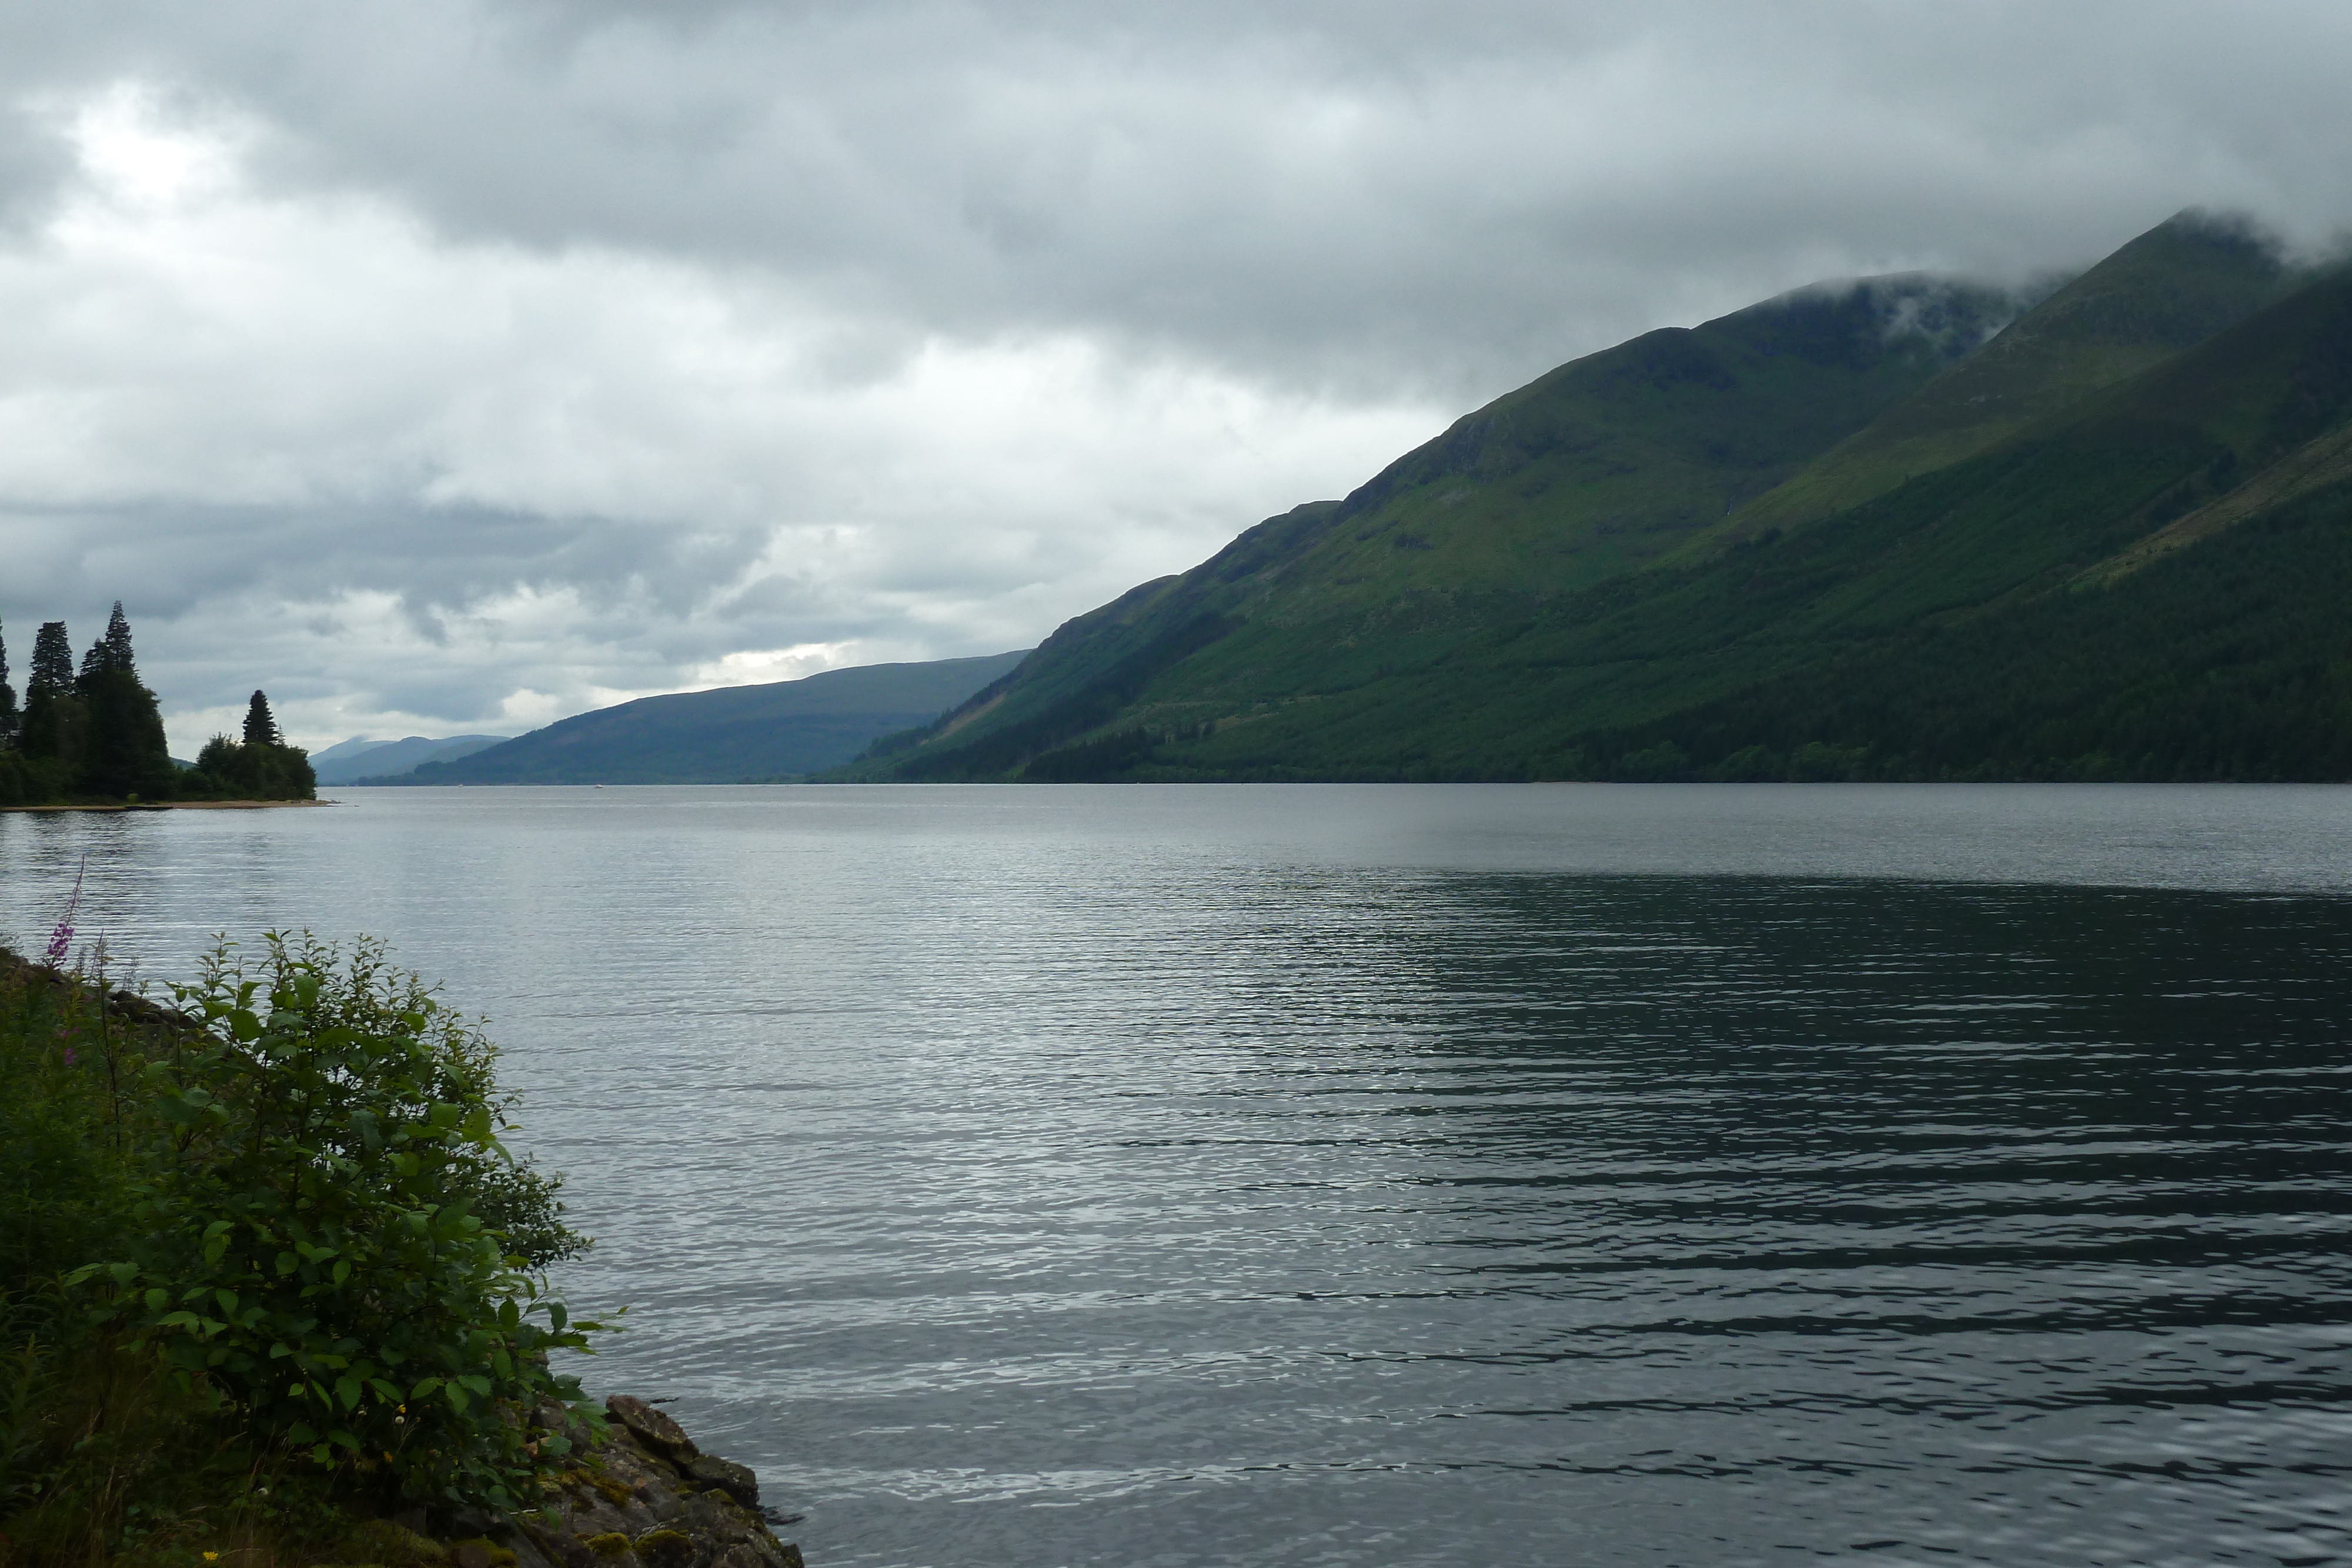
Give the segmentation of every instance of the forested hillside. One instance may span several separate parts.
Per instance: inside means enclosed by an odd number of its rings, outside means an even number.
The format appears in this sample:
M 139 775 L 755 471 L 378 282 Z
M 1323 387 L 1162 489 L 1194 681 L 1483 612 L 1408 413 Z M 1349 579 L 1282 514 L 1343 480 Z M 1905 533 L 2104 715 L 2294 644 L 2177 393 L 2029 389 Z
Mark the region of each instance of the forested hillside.
M 1191 573 L 1148 585 L 1065 626 L 1015 673 L 936 725 L 880 744 L 849 776 L 910 779 L 1285 779 L 2339 778 L 2352 775 L 2342 738 L 2352 703 L 2352 648 L 2333 609 L 2352 587 L 2352 284 L 2341 271 L 2294 274 L 2243 227 L 2188 214 L 2154 230 L 1979 340 L 1996 295 L 1911 278 L 1791 296 L 1679 336 L 1656 334 L 1572 364 L 1465 421 L 1347 498 L 1271 519 Z M 1737 452 L 1756 486 L 1695 517 L 1696 473 L 1722 482 L 1737 465 L 1690 458 Z M 1648 513 L 1644 551 L 1621 547 L 1610 505 L 1634 493 L 1681 498 Z M 1845 413 L 1765 426 L 1759 409 L 1831 385 Z M 1866 343 L 1903 351 L 1936 361 L 1902 388 Z M 1598 451 L 1609 461 L 1573 485 L 1545 482 Z M 1616 438 L 1635 416 L 1651 421 L 1645 456 Z

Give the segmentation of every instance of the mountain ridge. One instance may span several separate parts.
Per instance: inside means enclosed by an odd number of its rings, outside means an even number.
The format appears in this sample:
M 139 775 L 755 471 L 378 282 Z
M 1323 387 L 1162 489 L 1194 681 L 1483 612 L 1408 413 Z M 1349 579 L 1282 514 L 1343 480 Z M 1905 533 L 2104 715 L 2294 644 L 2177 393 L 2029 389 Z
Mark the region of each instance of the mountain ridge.
M 426 763 L 405 774 L 357 780 L 367 785 L 737 783 L 787 781 L 842 765 L 879 737 L 926 722 L 1017 664 L 1027 650 L 979 657 L 856 666 L 788 681 L 650 696 L 581 714 L 457 759 Z
M 1876 411 L 1811 445 L 1783 439 L 1774 456 L 1792 476 L 1851 445 L 1874 421 L 1942 413 L 1963 455 L 1820 517 L 1780 527 L 1684 527 L 1645 558 L 1586 574 L 1526 560 L 1516 579 L 1486 570 L 1493 537 L 1395 543 L 1454 480 L 1515 437 L 1496 420 L 1542 388 L 1639 377 L 1689 353 L 1689 340 L 1651 334 L 1565 367 L 1461 420 L 1339 502 L 1313 503 L 1257 525 L 1192 571 L 1153 580 L 1065 624 L 1019 667 L 928 727 L 887 739 L 839 777 L 892 779 L 1690 777 L 1723 762 L 1693 750 L 1703 737 L 1674 716 L 1722 713 L 1773 682 L 1789 725 L 1797 690 L 1832 729 L 1827 672 L 1857 658 L 1910 659 L 1937 628 L 2022 612 L 2048 595 L 2124 591 L 2162 557 L 2214 549 L 2270 515 L 2330 494 L 2352 361 L 2352 319 L 2341 269 L 2291 275 L 2272 248 L 2245 228 L 2190 213 L 2168 221 L 2001 325 L 1986 342 L 2025 341 L 2015 399 L 1981 418 L 1954 418 L 1952 391 L 1987 374 L 1966 352 L 1906 388 L 1882 376 Z M 1773 733 L 1777 767 L 1818 740 L 1873 776 L 1976 776 L 1934 746 Z M 1685 399 L 1678 438 L 1704 443 L 1741 395 L 1778 397 L 1807 378 L 1778 361 Z M 1485 528 L 1506 543 L 1550 528 L 1590 542 L 1592 507 L 1546 506 L 1546 486 L 1519 484 L 1517 513 Z M 1490 491 L 1610 442 L 1570 421 L 1486 475 Z M 1348 584 L 1344 566 L 1381 549 L 1415 557 L 1419 570 Z M 1790 308 L 1786 296 L 1726 319 L 1751 329 Z M 2065 643 L 2064 615 L 2037 610 L 2020 622 Z M 1802 334 L 1782 331 L 1765 358 L 1801 359 Z M 2005 764 L 2037 777 L 2062 767 L 2054 753 Z M 2193 674 L 2156 659 L 2149 680 L 2184 682 Z M 2257 526 L 2245 549 L 2288 549 Z M 1848 354 L 1846 384 L 1879 367 Z M 2172 766 L 2145 750 L 2126 769 Z M 1885 698 L 1881 718 L 1907 736 Z
M 1310 502 L 1254 526 L 1192 570 L 1150 581 L 1058 628 L 1015 674 L 875 759 L 917 752 L 940 735 L 975 727 L 1001 732 L 975 741 L 991 768 L 1085 729 L 1140 694 L 1156 674 L 1250 623 L 1249 608 L 1288 595 L 1275 614 L 1378 615 L 1446 574 L 1444 592 L 1514 596 L 1531 577 L 1571 584 L 1600 580 L 1647 563 L 1721 515 L 1736 495 L 1760 490 L 1864 423 L 2012 317 L 2019 301 L 2008 291 L 1913 274 L 1806 287 L 1691 328 L 1663 328 L 1558 368 L 1459 419 L 1339 500 Z M 937 770 L 911 757 L 887 777 L 977 777 L 965 764 Z
M 362 777 L 401 774 L 430 761 L 455 759 L 512 738 L 505 736 L 464 735 L 436 738 L 412 736 L 394 740 L 376 741 L 358 737 L 326 748 L 312 758 L 314 772 L 320 784 L 338 786 L 358 782 Z
M 2169 219 L 2055 288 L 1969 356 L 1732 517 L 1696 543 L 1703 546 L 1813 521 L 1868 500 L 1918 473 L 1942 468 L 2055 415 L 2209 338 L 2274 299 L 2296 277 L 2275 241 L 2242 219 L 2192 210 Z

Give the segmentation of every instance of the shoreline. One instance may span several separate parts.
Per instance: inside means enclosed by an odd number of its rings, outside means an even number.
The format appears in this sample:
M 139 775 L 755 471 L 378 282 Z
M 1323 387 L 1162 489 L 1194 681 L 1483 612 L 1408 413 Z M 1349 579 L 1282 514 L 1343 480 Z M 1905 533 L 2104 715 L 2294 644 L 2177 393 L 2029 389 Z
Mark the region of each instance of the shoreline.
M 0 812 L 21 813 L 57 812 L 88 812 L 116 813 L 155 810 L 255 810 L 331 807 L 341 805 L 341 801 L 313 799 L 280 800 L 252 800 L 87 803 L 53 803 L 0 806 Z

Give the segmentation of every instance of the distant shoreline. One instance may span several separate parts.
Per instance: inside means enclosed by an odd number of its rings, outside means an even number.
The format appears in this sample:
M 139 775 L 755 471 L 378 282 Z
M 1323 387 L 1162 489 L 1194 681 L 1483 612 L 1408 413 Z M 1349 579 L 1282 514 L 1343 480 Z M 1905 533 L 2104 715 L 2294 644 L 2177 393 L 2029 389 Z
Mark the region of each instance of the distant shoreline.
M 89 804 L 59 803 L 1 806 L 0 812 L 25 813 L 67 812 L 119 812 L 158 810 L 248 810 L 326 807 L 341 804 L 335 800 L 210 800 L 93 803 Z

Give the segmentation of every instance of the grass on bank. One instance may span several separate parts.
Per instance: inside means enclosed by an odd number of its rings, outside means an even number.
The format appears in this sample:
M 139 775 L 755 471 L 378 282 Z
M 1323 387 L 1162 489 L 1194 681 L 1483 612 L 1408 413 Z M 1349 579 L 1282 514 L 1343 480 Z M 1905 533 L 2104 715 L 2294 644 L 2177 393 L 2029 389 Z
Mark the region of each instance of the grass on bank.
M 250 964 L 224 942 L 175 995 L 176 1013 L 0 951 L 0 1568 L 73 1563 L 230 1567 L 401 1560 L 395 1520 L 438 1533 L 478 1533 L 494 1514 L 534 1508 L 569 1455 L 565 1415 L 589 1416 L 575 1381 L 551 1371 L 550 1352 L 585 1349 L 603 1325 L 571 1319 L 541 1272 L 588 1244 L 563 1223 L 559 1181 L 509 1157 L 498 1140 L 513 1101 L 496 1088 L 491 1043 L 370 942 L 346 948 L 272 934 Z

